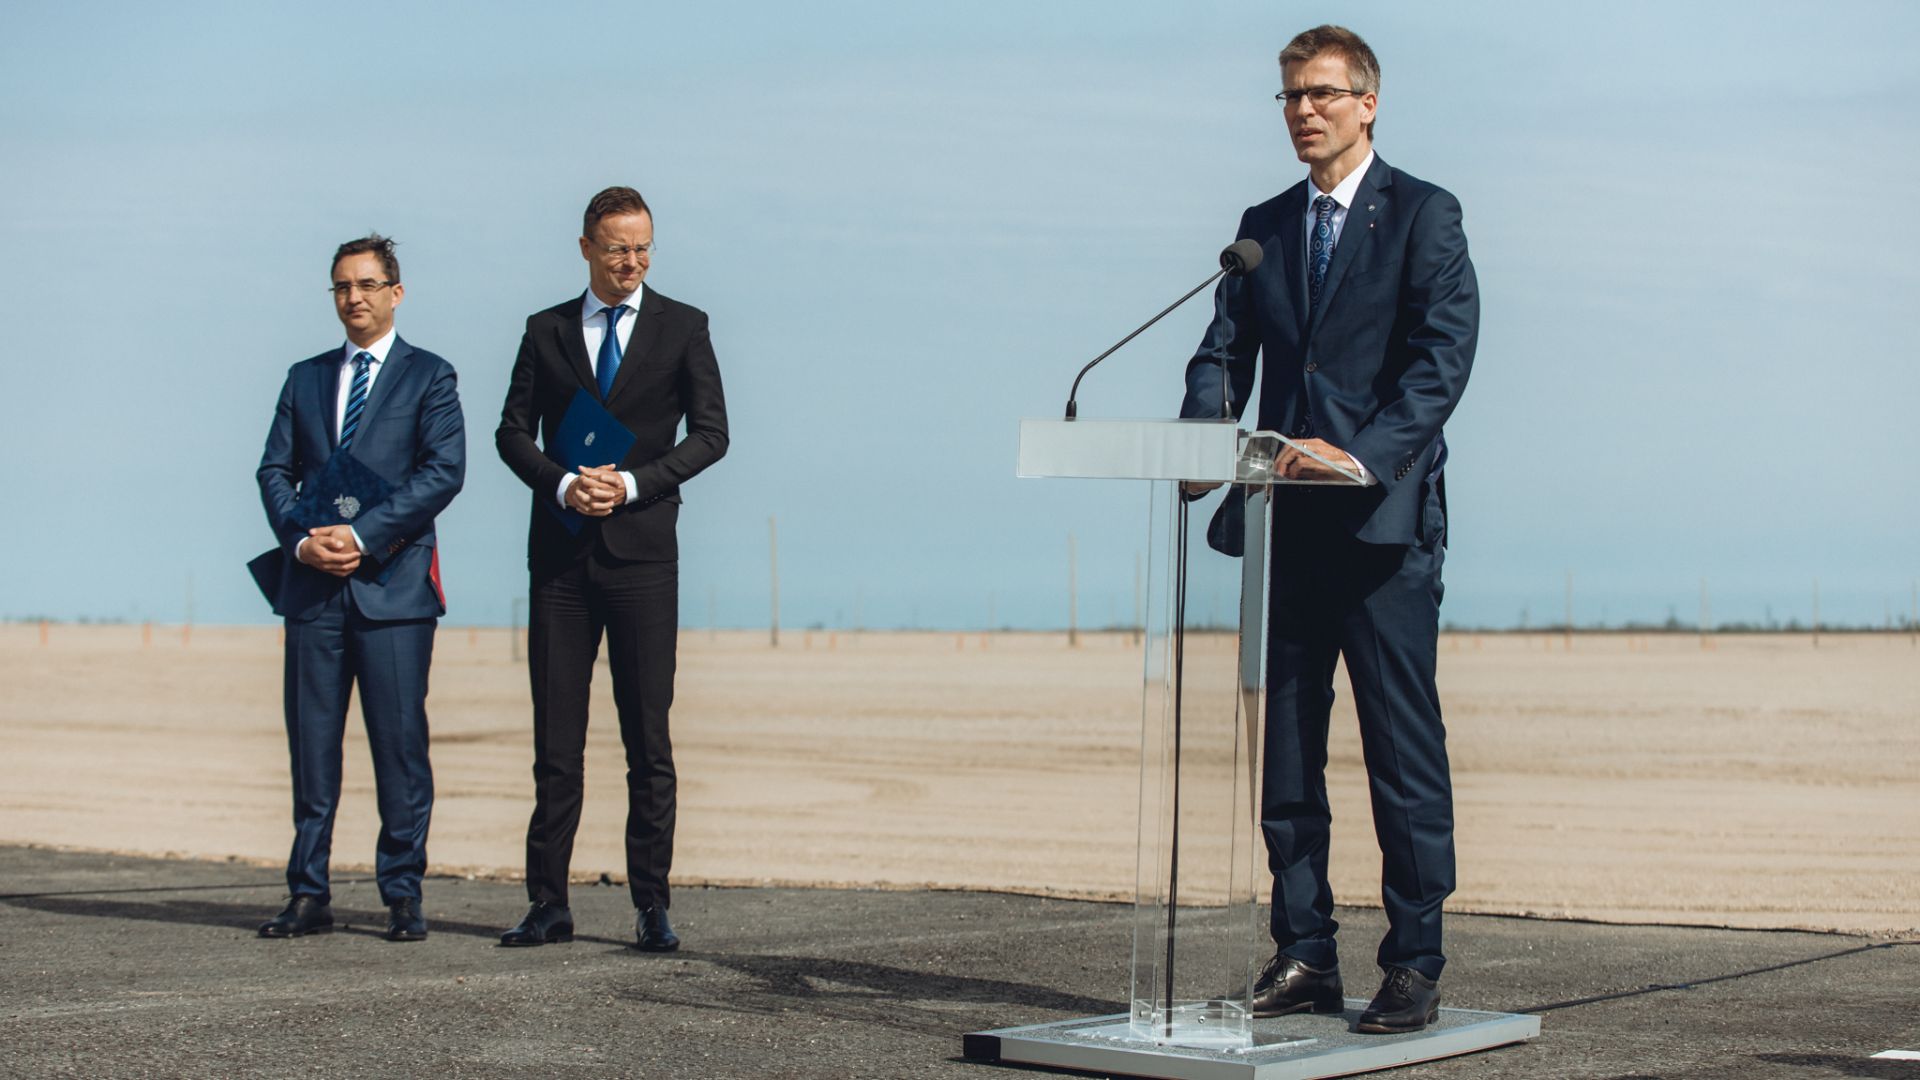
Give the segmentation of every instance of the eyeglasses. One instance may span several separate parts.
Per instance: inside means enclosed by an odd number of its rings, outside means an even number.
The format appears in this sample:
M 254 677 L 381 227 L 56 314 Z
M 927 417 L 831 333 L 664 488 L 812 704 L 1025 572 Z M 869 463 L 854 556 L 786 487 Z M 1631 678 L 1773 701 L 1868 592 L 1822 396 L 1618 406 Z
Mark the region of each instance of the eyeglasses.
M 327 291 L 336 297 L 343 298 L 349 295 L 356 289 L 363 294 L 371 294 L 380 289 L 389 287 L 398 283 L 390 280 L 378 281 L 368 279 L 349 282 L 335 282 Z
M 598 250 L 609 259 L 620 260 L 631 254 L 642 259 L 648 259 L 656 246 L 656 243 L 650 243 L 632 246 L 624 245 L 595 245 Z
M 1321 108 L 1330 104 L 1336 99 L 1343 96 L 1363 97 L 1366 92 L 1345 88 L 1326 86 L 1316 86 L 1307 88 L 1283 91 L 1275 95 L 1275 100 L 1282 103 L 1284 107 L 1297 107 L 1303 99 L 1311 101 L 1316 108 Z

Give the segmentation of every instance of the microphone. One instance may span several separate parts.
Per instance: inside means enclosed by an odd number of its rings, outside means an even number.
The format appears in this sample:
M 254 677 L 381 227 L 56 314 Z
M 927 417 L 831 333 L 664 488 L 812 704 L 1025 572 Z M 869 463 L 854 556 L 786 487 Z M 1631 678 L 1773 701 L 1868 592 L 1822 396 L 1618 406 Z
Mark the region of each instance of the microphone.
M 1180 298 L 1084 366 L 1073 381 L 1065 411 L 1065 419 L 1072 420 L 1077 417 L 1077 389 L 1085 375 L 1096 365 L 1221 277 L 1227 275 L 1242 276 L 1256 269 L 1262 261 L 1263 251 L 1259 243 L 1252 239 L 1241 239 L 1223 249 L 1219 256 L 1220 270 L 1211 275 Z
M 1257 268 L 1263 260 L 1263 248 L 1253 239 L 1243 239 L 1237 241 L 1222 251 L 1220 255 L 1220 264 L 1224 271 L 1235 276 L 1243 275 Z

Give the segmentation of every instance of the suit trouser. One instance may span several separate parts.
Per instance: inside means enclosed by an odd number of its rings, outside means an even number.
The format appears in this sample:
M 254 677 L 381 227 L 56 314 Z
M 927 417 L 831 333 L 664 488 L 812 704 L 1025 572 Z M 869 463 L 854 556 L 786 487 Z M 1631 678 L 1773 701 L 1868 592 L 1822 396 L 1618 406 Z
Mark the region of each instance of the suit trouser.
M 534 716 L 535 805 L 527 835 L 527 884 L 530 900 L 565 905 L 568 897 L 568 871 L 582 804 L 590 685 L 603 630 L 627 768 L 628 809 L 625 842 L 630 891 L 636 907 L 668 907 L 677 789 L 668 722 L 673 693 L 677 640 L 677 562 L 621 562 L 597 548 L 553 574 L 535 574 L 531 587 L 529 653 Z
M 1379 964 L 1408 966 L 1434 979 L 1442 972 L 1441 909 L 1455 882 L 1450 775 L 1435 678 L 1444 532 L 1439 530 L 1424 544 L 1405 547 L 1364 544 L 1325 525 L 1276 521 L 1272 572 L 1261 822 L 1273 876 L 1271 932 L 1281 952 L 1318 967 L 1334 965 L 1336 922 L 1327 868 L 1331 817 L 1326 786 L 1327 739 L 1336 661 L 1345 656 L 1357 711 L 1376 834 L 1383 857 L 1382 899 L 1390 927 L 1377 952 Z
M 328 599 L 312 621 L 286 620 L 284 699 L 291 763 L 295 836 L 287 870 L 289 892 L 330 901 L 329 864 L 332 832 L 341 789 L 342 744 L 351 691 L 356 678 L 371 751 L 381 827 L 376 845 L 376 875 L 383 902 L 420 897 L 433 795 L 425 704 L 436 619 L 378 621 L 365 618 L 355 608 L 345 587 Z

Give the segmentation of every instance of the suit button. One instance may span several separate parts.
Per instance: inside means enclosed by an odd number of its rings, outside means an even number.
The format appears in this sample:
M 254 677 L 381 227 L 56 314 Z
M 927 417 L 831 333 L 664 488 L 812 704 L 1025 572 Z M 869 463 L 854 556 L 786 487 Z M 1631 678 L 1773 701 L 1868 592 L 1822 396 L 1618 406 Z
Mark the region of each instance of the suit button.
M 1308 362 L 1305 366 L 1305 371 L 1311 373 L 1317 371 L 1317 362 Z

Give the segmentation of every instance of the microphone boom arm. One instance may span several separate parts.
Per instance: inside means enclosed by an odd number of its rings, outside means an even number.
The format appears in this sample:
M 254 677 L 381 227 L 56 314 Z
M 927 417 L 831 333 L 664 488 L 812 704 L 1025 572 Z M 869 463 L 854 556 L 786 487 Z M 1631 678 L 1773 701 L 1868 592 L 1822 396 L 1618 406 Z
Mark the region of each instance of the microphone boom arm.
M 1230 267 L 1224 266 L 1208 278 L 1111 347 L 1089 362 L 1080 370 L 1072 385 L 1065 411 L 1065 419 L 1071 420 L 1077 417 L 1077 389 L 1085 375 L 1095 366 L 1190 299 L 1229 272 Z

